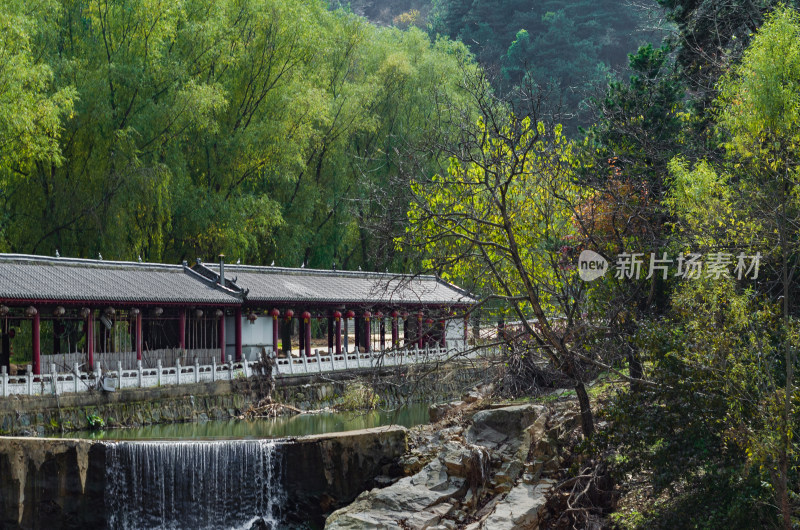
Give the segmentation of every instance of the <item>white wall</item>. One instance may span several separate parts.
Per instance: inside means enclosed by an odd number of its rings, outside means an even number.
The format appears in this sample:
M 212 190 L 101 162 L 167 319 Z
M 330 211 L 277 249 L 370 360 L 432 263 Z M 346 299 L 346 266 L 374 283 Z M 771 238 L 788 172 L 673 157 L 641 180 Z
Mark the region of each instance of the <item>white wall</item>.
M 454 319 L 450 319 L 446 321 L 446 344 L 448 349 L 455 348 L 460 348 L 464 347 L 464 319 L 456 318 Z
M 242 345 L 243 357 L 249 361 L 253 361 L 257 360 L 263 347 L 275 349 L 272 343 L 272 318 L 267 316 L 259 316 L 252 325 L 244 314 L 242 317 Z M 235 316 L 226 316 L 226 358 L 234 359 L 235 351 Z

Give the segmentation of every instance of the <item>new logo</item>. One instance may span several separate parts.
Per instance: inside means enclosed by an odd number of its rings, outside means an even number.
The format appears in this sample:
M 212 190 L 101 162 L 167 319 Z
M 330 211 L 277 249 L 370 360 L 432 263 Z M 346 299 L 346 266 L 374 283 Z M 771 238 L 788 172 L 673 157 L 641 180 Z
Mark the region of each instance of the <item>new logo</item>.
M 609 267 L 608 261 L 599 254 L 591 250 L 583 250 L 579 256 L 578 261 L 578 270 L 580 278 L 585 281 L 592 281 L 603 276 L 608 271 Z

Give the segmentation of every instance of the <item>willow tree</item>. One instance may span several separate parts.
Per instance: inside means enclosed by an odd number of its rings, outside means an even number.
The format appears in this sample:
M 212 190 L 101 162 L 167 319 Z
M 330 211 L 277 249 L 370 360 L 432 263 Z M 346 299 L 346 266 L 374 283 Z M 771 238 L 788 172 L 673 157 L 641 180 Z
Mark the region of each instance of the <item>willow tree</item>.
M 62 130 L 61 119 L 72 111 L 76 92 L 70 87 L 54 88 L 53 72 L 49 65 L 42 61 L 35 48 L 35 42 L 46 29 L 43 21 L 52 11 L 52 5 L 48 2 L 30 4 L 26 2 L 11 0 L 0 5 L 0 204 L 6 204 L 20 199 L 14 193 L 15 189 L 30 186 L 33 170 L 37 162 L 58 165 L 63 161 L 59 140 Z M 8 209 L 3 207 L 0 211 L 0 249 L 7 250 Z

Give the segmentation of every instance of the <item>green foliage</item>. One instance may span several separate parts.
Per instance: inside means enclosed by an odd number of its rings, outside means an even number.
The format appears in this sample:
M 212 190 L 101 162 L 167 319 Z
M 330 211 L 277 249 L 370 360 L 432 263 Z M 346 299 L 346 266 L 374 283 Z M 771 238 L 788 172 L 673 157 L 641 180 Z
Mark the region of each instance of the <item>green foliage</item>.
M 800 135 L 800 16 L 794 9 L 777 9 L 767 20 L 743 55 L 742 61 L 720 80 L 718 124 L 729 134 L 729 141 L 725 144 L 729 151 L 744 161 L 763 166 L 760 171 L 769 170 L 773 173 L 794 169 L 799 163 Z
M 377 28 L 342 10 L 330 11 L 322 0 L 185 2 L 131 0 L 109 3 L 54 1 L 35 2 L 30 10 L 20 2 L 5 3 L 0 10 L 0 54 L 11 67 L 0 70 L 0 180 L 0 250 L 71 255 L 175 261 L 223 253 L 245 261 L 330 267 L 335 260 L 340 268 L 400 266 L 388 242 L 403 228 L 389 223 L 382 232 L 366 229 L 369 224 L 390 216 L 387 210 L 404 202 L 402 192 L 387 198 L 387 204 L 373 204 L 375 192 L 397 178 L 404 147 L 430 133 L 432 108 L 441 94 L 458 100 L 457 72 L 469 58 L 463 45 L 442 39 L 431 42 L 423 31 Z
M 96 431 L 103 430 L 105 427 L 105 423 L 102 417 L 96 414 L 86 414 L 87 425 L 89 430 Z
M 627 458 L 616 465 L 621 473 L 642 467 L 654 470 L 652 481 L 656 492 L 681 485 L 686 495 L 677 495 L 644 526 L 660 527 L 668 521 L 677 526 L 720 527 L 760 527 L 775 520 L 775 513 L 765 508 L 773 492 L 763 481 L 770 478 L 750 448 L 764 442 L 774 431 L 773 418 L 763 409 L 780 390 L 774 358 L 779 339 L 774 330 L 780 315 L 771 304 L 750 293 L 738 293 L 733 281 L 698 280 L 682 284 L 673 297 L 669 319 L 644 325 L 638 334 L 643 359 L 650 368 L 650 379 L 658 384 L 637 394 L 621 393 L 606 413 L 615 425 L 611 438 L 611 444 L 621 444 L 619 452 Z M 699 509 L 705 499 L 715 498 L 713 511 Z M 765 509 L 751 510 L 761 504 Z
M 71 113 L 76 92 L 69 86 L 54 91 L 53 74 L 51 67 L 40 61 L 36 41 L 49 25 L 40 22 L 55 11 L 55 4 L 49 1 L 29 2 L 11 1 L 0 5 L 0 60 L 3 66 L 0 71 L 0 159 L 3 170 L 0 179 L 24 179 L 31 163 L 42 161 L 52 161 L 56 163 L 61 160 L 59 141 L 62 117 Z
M 348 411 L 366 411 L 375 409 L 379 406 L 380 398 L 369 384 L 359 383 L 348 384 L 341 398 L 341 402 L 337 405 L 337 409 Z
M 411 240 L 431 257 L 425 265 L 432 270 L 446 263 L 445 279 L 466 280 L 483 292 L 502 293 L 523 315 L 532 316 L 525 279 L 527 274 L 535 278 L 542 307 L 548 315 L 563 314 L 580 301 L 581 286 L 574 267 L 563 267 L 563 249 L 575 235 L 571 206 L 580 201 L 581 190 L 571 182 L 574 169 L 573 143 L 562 136 L 560 126 L 547 135 L 543 123 L 533 124 L 528 117 L 519 121 L 512 116 L 500 135 L 494 135 L 483 120 L 478 122 L 476 135 L 485 137 L 478 160 L 466 161 L 451 159 L 446 175 L 437 175 L 429 182 L 418 181 L 411 184 L 415 199 L 408 212 Z
M 659 51 L 647 46 L 630 58 L 635 74 L 628 84 L 612 84 L 601 107 L 604 118 L 595 126 L 587 143 L 600 161 L 613 158 L 616 172 L 645 183 L 656 201 L 649 224 L 661 245 L 676 252 L 762 254 L 758 282 L 705 278 L 668 281 L 668 306 L 655 318 L 640 306 L 636 311 L 638 327 L 632 347 L 641 355 L 651 386 L 620 394 L 606 413 L 614 424 L 610 439 L 625 457 L 615 464 L 620 472 L 648 470 L 659 502 L 619 523 L 631 527 L 766 527 L 780 524 L 789 529 L 797 497 L 800 411 L 796 385 L 796 275 L 800 206 L 797 201 L 798 133 L 798 39 L 800 24 L 796 10 L 778 7 L 752 35 L 741 33 L 759 25 L 771 3 L 713 6 L 707 2 L 665 2 L 679 25 L 683 40 Z

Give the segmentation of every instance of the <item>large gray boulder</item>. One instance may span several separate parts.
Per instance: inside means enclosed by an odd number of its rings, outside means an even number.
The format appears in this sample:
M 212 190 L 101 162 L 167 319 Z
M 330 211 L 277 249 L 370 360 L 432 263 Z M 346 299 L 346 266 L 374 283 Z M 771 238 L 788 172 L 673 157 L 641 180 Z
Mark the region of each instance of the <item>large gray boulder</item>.
M 547 500 L 546 496 L 554 484 L 552 480 L 544 479 L 536 484 L 521 483 L 516 486 L 497 504 L 492 512 L 484 519 L 467 527 L 468 530 L 536 530 L 543 514 Z
M 545 413 L 545 406 L 533 404 L 525 404 L 480 411 L 473 416 L 473 423 L 467 431 L 466 436 L 468 442 L 473 444 L 480 445 L 493 449 L 497 449 L 505 445 L 511 445 L 507 448 L 512 452 L 516 452 L 520 445 L 527 437 L 523 435 L 527 427 L 533 424 L 539 416 Z
M 354 503 L 331 514 L 326 521 L 325 528 L 331 530 L 351 530 L 368 528 L 381 529 L 409 528 L 421 530 L 437 526 L 455 507 L 447 501 L 456 496 L 462 496 L 465 491 L 465 482 L 463 478 L 449 476 L 445 467 L 439 459 L 434 459 L 413 477 L 406 477 L 383 489 L 373 489 L 360 495 Z

